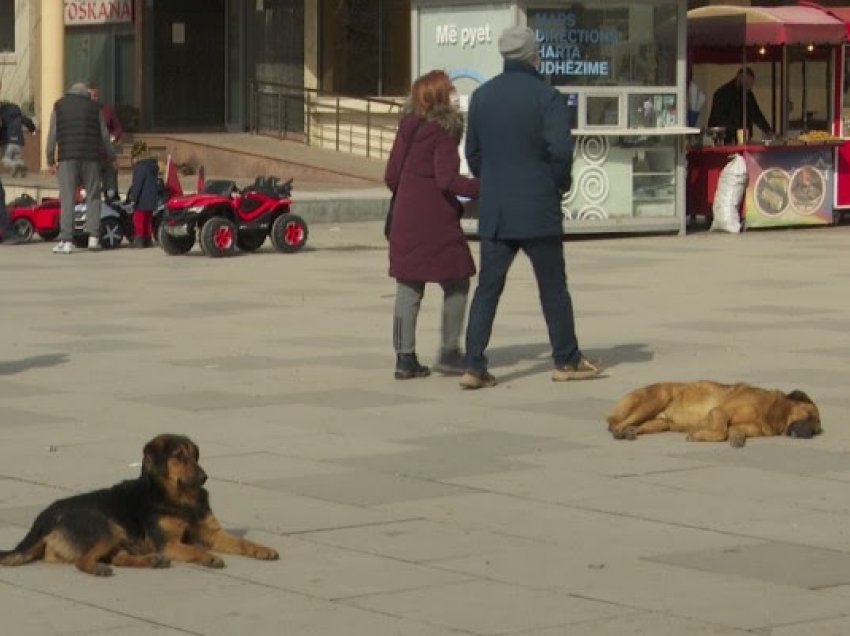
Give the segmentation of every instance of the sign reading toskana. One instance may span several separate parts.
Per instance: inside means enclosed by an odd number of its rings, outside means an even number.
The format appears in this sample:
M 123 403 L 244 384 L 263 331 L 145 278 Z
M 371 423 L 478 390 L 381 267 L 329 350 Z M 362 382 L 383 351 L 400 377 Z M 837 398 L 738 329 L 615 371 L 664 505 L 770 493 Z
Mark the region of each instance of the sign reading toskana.
M 456 46 L 459 44 L 461 48 L 474 48 L 479 45 L 493 43 L 493 37 L 491 25 L 489 23 L 482 26 L 459 27 L 455 24 L 449 24 L 437 25 L 435 30 L 436 44 L 439 46 Z
M 64 22 L 66 26 L 99 24 L 122 23 L 132 22 L 133 16 L 133 0 L 88 0 L 84 1 L 64 0 Z

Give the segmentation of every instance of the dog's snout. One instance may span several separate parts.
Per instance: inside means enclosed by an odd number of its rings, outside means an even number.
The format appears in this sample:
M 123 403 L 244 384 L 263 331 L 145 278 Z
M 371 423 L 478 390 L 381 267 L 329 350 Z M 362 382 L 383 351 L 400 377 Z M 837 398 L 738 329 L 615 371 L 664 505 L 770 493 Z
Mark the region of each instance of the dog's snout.
M 787 434 L 789 437 L 803 439 L 811 439 L 815 434 L 815 428 L 811 422 L 804 420 L 791 423 L 787 430 Z
M 197 468 L 197 475 L 196 477 L 198 485 L 203 486 L 206 482 L 208 477 L 204 470 L 199 466 Z

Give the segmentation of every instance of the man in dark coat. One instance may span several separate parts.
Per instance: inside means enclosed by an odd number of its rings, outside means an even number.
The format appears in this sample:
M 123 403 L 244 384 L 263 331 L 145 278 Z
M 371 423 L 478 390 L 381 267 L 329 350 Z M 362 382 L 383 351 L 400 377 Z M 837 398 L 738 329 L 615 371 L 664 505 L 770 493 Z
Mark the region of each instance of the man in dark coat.
M 497 380 L 488 372 L 485 350 L 489 343 L 496 310 L 509 268 L 517 252 L 522 249 L 531 261 L 537 281 L 543 313 L 547 324 L 555 368 L 551 378 L 556 381 L 588 378 L 599 374 L 602 367 L 587 360 L 580 352 L 575 333 L 572 302 L 567 288 L 563 250 L 561 196 L 570 186 L 573 146 L 568 122 L 569 114 L 564 96 L 546 83 L 536 70 L 539 60 L 539 45 L 532 30 L 526 27 L 508 27 L 499 37 L 499 49 L 504 59 L 504 72 L 480 86 L 473 94 L 469 108 L 466 155 L 471 172 L 480 179 L 479 218 L 480 262 L 478 283 L 471 306 L 466 337 L 466 371 L 461 378 L 461 387 L 472 389 L 494 386 Z
M 765 135 L 770 136 L 774 135 L 772 129 L 758 105 L 752 90 L 755 79 L 754 73 L 750 68 L 740 69 L 734 78 L 716 90 L 713 96 L 711 109 L 708 121 L 708 127 L 725 127 L 724 139 L 726 143 L 736 143 L 736 130 L 744 128 L 743 113 L 744 94 L 746 91 L 747 109 L 747 139 L 752 138 L 753 124 L 759 127 Z
M 52 251 L 58 254 L 70 254 L 74 250 L 72 241 L 74 202 L 77 189 L 80 185 L 86 190 L 86 230 L 89 236 L 88 247 L 92 250 L 99 250 L 100 210 L 100 148 L 105 148 L 108 156 L 114 157 L 114 151 L 99 105 L 91 99 L 86 84 L 77 81 L 55 105 L 52 112 L 46 147 L 46 161 L 49 168 L 57 173 L 61 205 L 59 242 Z M 58 169 L 56 168 L 58 143 Z

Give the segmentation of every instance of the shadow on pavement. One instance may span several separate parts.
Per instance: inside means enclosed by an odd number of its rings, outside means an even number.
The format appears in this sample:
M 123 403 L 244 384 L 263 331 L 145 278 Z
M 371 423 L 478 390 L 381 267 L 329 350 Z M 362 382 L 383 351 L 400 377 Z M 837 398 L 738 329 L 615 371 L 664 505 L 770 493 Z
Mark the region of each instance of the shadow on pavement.
M 523 360 L 538 360 L 533 366 L 503 375 L 497 375 L 497 379 L 502 383 L 552 370 L 553 365 L 550 356 L 550 347 L 548 343 L 536 343 L 493 348 L 487 353 L 493 367 L 508 366 L 515 364 Z M 640 363 L 647 362 L 653 359 L 654 353 L 644 343 L 627 343 L 604 349 L 583 350 L 584 355 L 592 360 L 601 362 L 607 370 L 621 364 Z
M 0 375 L 10 375 L 20 373 L 33 368 L 44 367 L 51 367 L 66 363 L 68 360 L 68 354 L 62 353 L 57 354 L 47 354 L 16 360 L 0 362 Z

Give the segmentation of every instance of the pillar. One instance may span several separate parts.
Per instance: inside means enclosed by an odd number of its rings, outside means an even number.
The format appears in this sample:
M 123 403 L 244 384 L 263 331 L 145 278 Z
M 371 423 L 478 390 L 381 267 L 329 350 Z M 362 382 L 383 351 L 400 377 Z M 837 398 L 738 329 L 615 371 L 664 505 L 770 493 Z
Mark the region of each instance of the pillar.
M 314 1 L 306 0 L 304 4 L 304 84 L 305 88 L 312 89 L 318 88 L 319 82 L 319 12 L 318 1 Z
M 38 106 L 39 120 L 43 130 L 41 137 L 41 150 L 39 162 L 42 169 L 46 169 L 45 157 L 49 123 L 54 103 L 64 94 L 64 3 L 54 0 L 41 0 L 40 5 L 40 102 Z

